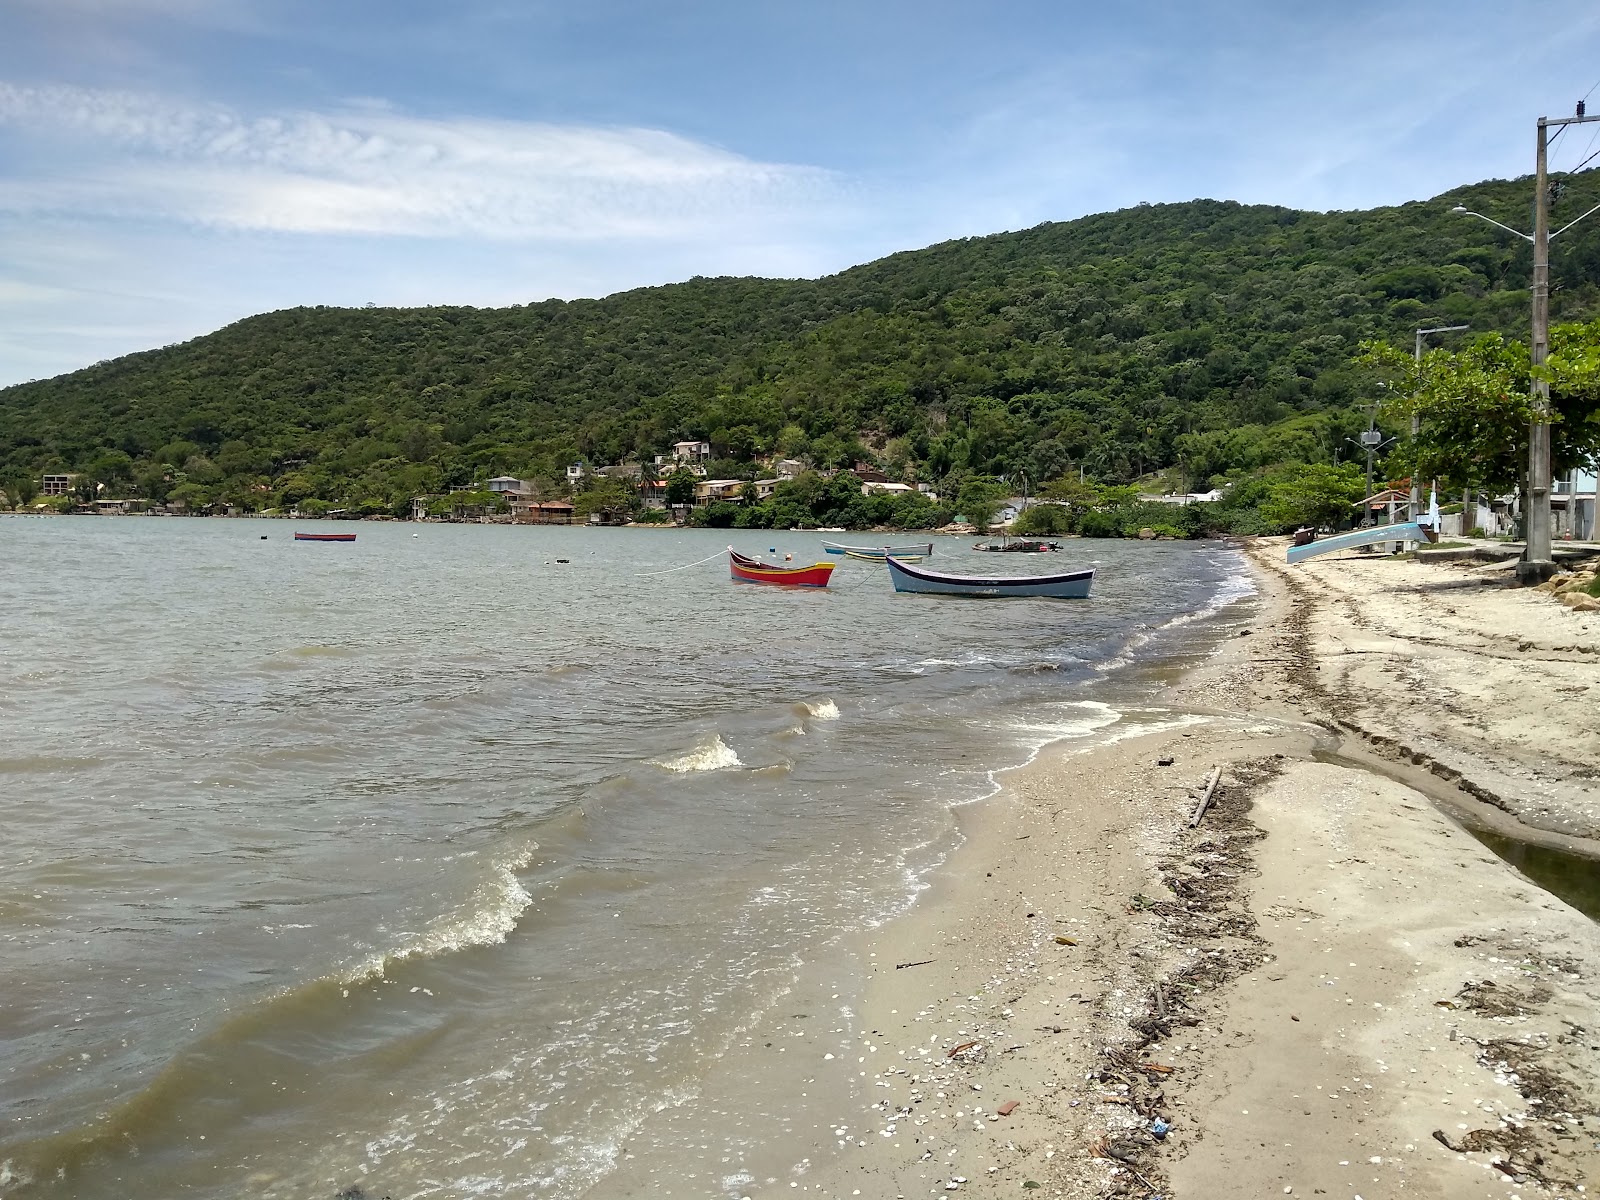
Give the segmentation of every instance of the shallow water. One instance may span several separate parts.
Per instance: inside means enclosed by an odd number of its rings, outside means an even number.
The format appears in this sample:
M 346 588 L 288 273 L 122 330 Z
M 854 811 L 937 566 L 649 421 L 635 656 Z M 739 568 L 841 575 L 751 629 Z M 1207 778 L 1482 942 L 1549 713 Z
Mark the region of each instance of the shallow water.
M 1093 600 L 984 602 L 893 594 L 883 566 L 841 559 L 829 591 L 732 585 L 721 560 L 677 570 L 724 547 L 821 559 L 814 535 L 360 524 L 356 544 L 294 544 L 287 521 L 0 518 L 0 611 L 8 615 L 0 657 L 0 797 L 10 824 L 0 855 L 0 1196 L 327 1196 L 357 1180 L 380 1196 L 583 1195 L 643 1139 L 700 1136 L 729 1122 L 695 1107 L 704 1072 L 843 935 L 901 911 L 949 848 L 949 806 L 989 793 L 993 769 L 1025 761 L 1041 744 L 1160 714 L 1133 679 L 1141 665 L 1191 649 L 1209 614 L 1249 591 L 1237 554 L 1212 544 L 1080 542 L 1051 557 L 974 555 L 965 539 L 940 539 L 933 564 L 943 569 L 1026 572 L 1098 562 Z

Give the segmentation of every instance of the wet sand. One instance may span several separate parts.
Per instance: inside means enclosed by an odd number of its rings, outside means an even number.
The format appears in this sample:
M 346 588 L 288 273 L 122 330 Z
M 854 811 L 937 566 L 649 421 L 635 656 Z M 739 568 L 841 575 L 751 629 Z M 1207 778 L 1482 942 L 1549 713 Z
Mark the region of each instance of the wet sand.
M 1593 853 L 1594 743 L 1600 687 L 1600 620 L 1470 569 L 1368 559 L 1282 567 L 1282 544 L 1261 543 L 1251 553 L 1263 592 L 1215 654 L 1166 690 L 1166 727 L 1091 749 L 1065 742 L 1003 778 L 999 794 L 956 815 L 965 840 L 909 914 L 849 943 L 730 1057 L 723 1071 L 757 1118 L 776 1088 L 805 1098 L 780 1124 L 761 1168 L 717 1181 L 634 1177 L 637 1194 L 1100 1196 L 1575 1197 L 1584 1180 L 1599 1178 L 1600 927 L 1496 858 L 1446 811 Z M 1221 781 L 1198 827 L 1190 819 L 1214 767 Z M 866 979 L 862 1012 L 837 1008 Z

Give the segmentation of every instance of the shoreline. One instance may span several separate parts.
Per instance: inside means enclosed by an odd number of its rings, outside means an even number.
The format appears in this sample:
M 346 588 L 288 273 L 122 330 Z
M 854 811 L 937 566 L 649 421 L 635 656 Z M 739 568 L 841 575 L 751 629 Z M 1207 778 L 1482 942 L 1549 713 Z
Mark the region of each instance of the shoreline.
M 1025 765 L 998 773 L 995 794 L 952 811 L 960 842 L 906 914 L 852 937 L 809 979 L 864 980 L 860 1013 L 835 1012 L 834 1040 L 809 1044 L 795 1013 L 762 1018 L 751 1043 L 801 1037 L 782 1075 L 807 1087 L 801 1121 L 717 1194 L 900 1197 L 936 1192 L 1073 1197 L 1258 1195 L 1577 1196 L 1576 1184 L 1600 1174 L 1600 1044 L 1585 1027 L 1600 1004 L 1600 927 L 1515 872 L 1446 813 L 1498 813 L 1504 830 L 1525 814 L 1534 839 L 1600 854 L 1600 842 L 1567 831 L 1587 825 L 1581 708 L 1572 727 L 1512 743 L 1536 756 L 1550 747 L 1574 770 L 1568 808 L 1485 784 L 1458 739 L 1422 740 L 1434 708 L 1452 706 L 1435 678 L 1405 737 L 1372 736 L 1373 720 L 1411 703 L 1385 671 L 1421 669 L 1407 627 L 1433 621 L 1431 585 L 1459 583 L 1436 567 L 1392 563 L 1413 575 L 1338 579 L 1376 564 L 1331 562 L 1293 576 L 1275 564 L 1282 545 L 1270 541 L 1247 554 L 1259 591 L 1235 637 L 1220 628 L 1212 655 L 1178 671 L 1160 704 L 1186 723 L 1095 743 L 1054 742 Z M 1538 596 L 1483 589 L 1491 627 L 1472 636 L 1557 647 L 1600 628 Z M 1443 675 L 1485 672 L 1436 638 L 1429 650 Z M 1474 730 L 1488 772 L 1503 789 L 1502 745 Z M 1188 823 L 1212 767 L 1222 780 L 1198 829 Z M 1576 651 L 1545 655 L 1556 674 L 1594 663 Z M 1463 590 L 1449 605 L 1460 630 L 1472 625 Z M 636 1194 L 618 1178 L 592 1195 Z M 731 1055 L 724 1075 L 748 1069 L 743 1055 Z

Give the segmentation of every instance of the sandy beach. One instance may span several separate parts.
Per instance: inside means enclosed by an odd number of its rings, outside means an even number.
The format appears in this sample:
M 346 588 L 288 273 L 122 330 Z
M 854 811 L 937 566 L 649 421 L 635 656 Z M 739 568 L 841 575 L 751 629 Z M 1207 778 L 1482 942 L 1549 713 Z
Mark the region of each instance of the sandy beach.
M 1263 542 L 1248 552 L 1262 594 L 1236 610 L 1218 653 L 1171 683 L 1158 724 L 1093 750 L 1063 742 L 1003 779 L 1000 793 L 959 813 L 965 841 L 912 911 L 853 944 L 839 968 L 871 974 L 858 1047 L 816 1062 L 814 1109 L 828 1113 L 829 1080 L 850 1073 L 879 1095 L 868 1125 L 818 1117 L 815 1158 L 748 1184 L 749 1195 L 1151 1197 L 1577 1197 L 1600 1172 L 1600 927 L 1496 857 L 1453 817 L 1562 849 L 1599 855 L 1600 615 L 1574 611 L 1547 595 L 1507 588 L 1505 571 L 1358 556 L 1286 568 L 1281 543 Z M 1197 825 L 1197 803 L 1215 772 L 1219 783 Z M 784 1036 L 781 1020 L 752 1039 Z

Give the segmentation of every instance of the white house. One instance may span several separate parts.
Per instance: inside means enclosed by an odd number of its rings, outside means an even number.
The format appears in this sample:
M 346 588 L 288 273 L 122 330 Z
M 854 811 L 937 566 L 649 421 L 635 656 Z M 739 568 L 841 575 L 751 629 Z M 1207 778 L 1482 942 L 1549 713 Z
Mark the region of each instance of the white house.
M 1556 537 L 1590 541 L 1597 540 L 1596 513 L 1600 506 L 1600 495 L 1597 491 L 1597 479 L 1595 473 L 1584 470 L 1576 470 L 1563 479 L 1554 480 L 1551 496 L 1553 531 Z
M 486 485 L 487 490 L 497 493 L 519 493 L 531 490 L 518 478 L 503 476 L 490 479 Z
M 584 463 L 580 462 L 566 466 L 566 476 L 568 483 L 574 485 L 580 482 L 584 478 L 587 473 L 587 469 Z
M 673 458 L 681 462 L 703 462 L 709 460 L 712 456 L 711 444 L 707 441 L 682 441 L 674 444 L 673 449 Z

